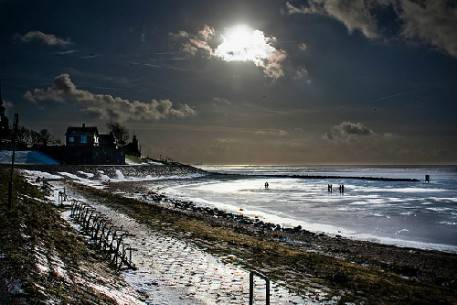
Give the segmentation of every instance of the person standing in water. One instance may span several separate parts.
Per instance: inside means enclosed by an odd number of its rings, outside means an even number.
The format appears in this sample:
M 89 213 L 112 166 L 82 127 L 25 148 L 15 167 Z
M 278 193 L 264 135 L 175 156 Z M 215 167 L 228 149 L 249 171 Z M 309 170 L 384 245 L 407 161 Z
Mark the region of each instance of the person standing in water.
M 265 182 L 265 189 L 268 189 L 269 187 L 269 183 L 267 182 Z
M 331 193 L 333 192 L 333 185 L 332 184 L 328 184 L 328 192 Z

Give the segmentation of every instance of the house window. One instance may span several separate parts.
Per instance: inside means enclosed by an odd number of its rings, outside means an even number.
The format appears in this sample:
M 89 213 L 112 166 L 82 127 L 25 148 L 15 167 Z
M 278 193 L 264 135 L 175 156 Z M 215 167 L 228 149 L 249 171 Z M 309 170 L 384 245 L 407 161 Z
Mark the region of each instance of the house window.
M 86 144 L 88 143 L 88 139 L 87 135 L 81 135 L 80 139 L 80 143 L 82 144 Z
M 74 143 L 75 139 L 73 136 L 69 136 L 68 138 L 68 142 L 70 143 Z

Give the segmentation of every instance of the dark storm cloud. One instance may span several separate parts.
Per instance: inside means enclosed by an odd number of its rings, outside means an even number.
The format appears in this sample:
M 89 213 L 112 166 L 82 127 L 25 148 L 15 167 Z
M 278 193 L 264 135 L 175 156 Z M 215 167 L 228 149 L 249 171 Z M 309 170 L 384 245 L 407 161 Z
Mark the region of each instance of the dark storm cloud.
M 382 32 L 382 23 L 377 16 L 376 12 L 380 10 L 388 7 L 392 8 L 395 13 L 397 21 L 400 26 L 400 30 L 397 36 L 406 39 L 416 39 L 445 51 L 452 56 L 457 57 L 457 7 L 451 6 L 450 1 L 442 0 L 419 1 L 405 0 L 308 0 L 306 6 L 289 1 L 286 2 L 286 7 L 288 14 L 319 14 L 329 16 L 343 23 L 350 32 L 357 30 L 361 32 L 365 37 L 372 39 L 383 37 Z
M 361 31 L 367 38 L 374 38 L 378 36 L 377 24 L 372 12 L 373 7 L 376 5 L 376 1 L 356 0 L 309 0 L 307 6 L 301 6 L 295 5 L 291 2 L 286 2 L 286 6 L 288 14 L 295 14 L 299 13 L 304 14 L 321 14 L 333 17 L 343 23 L 347 27 L 350 32 L 357 30 Z
M 407 38 L 417 38 L 446 51 L 452 56 L 457 57 L 457 8 L 455 5 L 453 8 L 448 5 L 448 1 L 425 1 L 422 3 L 417 3 L 412 1 L 404 0 L 400 2 L 399 15 L 404 24 L 401 35 Z
M 50 34 L 44 33 L 40 31 L 30 31 L 22 35 L 17 34 L 15 37 L 18 40 L 23 43 L 30 43 L 35 42 L 43 44 L 49 46 L 55 46 L 64 47 L 72 44 L 71 40 L 69 39 L 63 39 L 53 34 Z
M 332 127 L 330 131 L 324 134 L 324 138 L 331 141 L 349 141 L 356 138 L 374 135 L 374 131 L 370 129 L 360 122 L 356 122 L 344 121 L 339 124 Z
M 62 74 L 55 77 L 54 82 L 50 87 L 43 89 L 37 88 L 26 92 L 24 96 L 27 100 L 37 103 L 41 101 L 70 102 L 76 102 L 86 111 L 96 114 L 100 119 L 107 120 L 115 120 L 124 121 L 133 120 L 137 121 L 142 120 L 157 120 L 172 117 L 184 118 L 196 114 L 195 110 L 186 104 L 175 107 L 171 101 L 167 99 L 161 100 L 142 101 L 125 99 L 104 94 L 95 94 L 86 90 L 78 89 L 71 79 L 69 74 Z

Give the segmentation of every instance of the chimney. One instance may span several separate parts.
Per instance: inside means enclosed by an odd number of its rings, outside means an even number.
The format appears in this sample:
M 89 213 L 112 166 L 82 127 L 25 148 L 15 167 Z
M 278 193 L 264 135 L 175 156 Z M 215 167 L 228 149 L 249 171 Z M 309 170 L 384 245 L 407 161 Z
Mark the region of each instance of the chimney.
M 83 123 L 82 126 L 82 128 L 85 128 L 85 123 Z

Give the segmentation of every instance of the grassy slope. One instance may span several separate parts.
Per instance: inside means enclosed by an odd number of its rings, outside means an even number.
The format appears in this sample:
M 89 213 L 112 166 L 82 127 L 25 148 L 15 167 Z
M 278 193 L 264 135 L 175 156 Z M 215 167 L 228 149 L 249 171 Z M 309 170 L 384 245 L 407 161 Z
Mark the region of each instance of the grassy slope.
M 133 199 L 127 199 L 115 194 L 83 187 L 77 186 L 87 194 L 120 211 L 158 230 L 165 230 L 169 234 L 174 234 L 182 238 L 188 238 L 215 254 L 225 255 L 234 254 L 240 262 L 248 267 L 261 270 L 268 274 L 271 278 L 279 280 L 287 280 L 291 288 L 298 291 L 306 289 L 310 285 L 323 284 L 331 288 L 336 292 L 345 294 L 341 302 L 351 301 L 367 304 L 457 304 L 457 293 L 451 289 L 435 284 L 427 284 L 403 278 L 397 274 L 383 270 L 378 267 L 364 266 L 321 254 L 307 252 L 295 247 L 274 241 L 262 235 L 254 236 L 240 230 L 221 225 L 218 221 L 206 218 L 194 217 L 178 212 L 147 204 Z
M 0 304 L 39 304 L 51 299 L 59 301 L 65 304 L 117 304 L 115 300 L 99 293 L 89 286 L 81 284 L 81 280 L 86 281 L 93 281 L 81 269 L 91 270 L 112 279 L 117 277 L 106 267 L 102 259 L 89 250 L 83 240 L 75 234 L 59 215 L 60 211 L 48 204 L 43 204 L 31 199 L 20 199 L 14 200 L 14 207 L 10 210 L 7 205 L 7 171 L 0 167 L 0 253 L 3 254 L 0 260 Z M 34 254 L 38 248 L 49 263 L 56 257 L 60 258 L 64 264 L 67 278 L 63 278 L 61 272 L 52 268 L 46 272 L 40 272 L 37 267 L 37 258 Z M 34 198 L 43 196 L 36 187 L 31 186 L 19 177 L 15 175 L 14 179 L 15 190 L 19 196 L 26 195 Z M 24 293 L 13 294 L 9 293 L 7 287 L 13 282 L 20 283 Z

